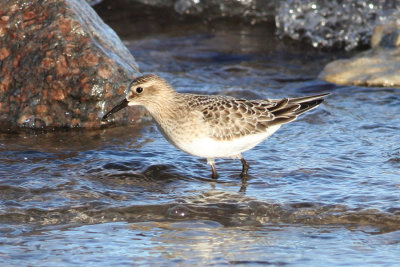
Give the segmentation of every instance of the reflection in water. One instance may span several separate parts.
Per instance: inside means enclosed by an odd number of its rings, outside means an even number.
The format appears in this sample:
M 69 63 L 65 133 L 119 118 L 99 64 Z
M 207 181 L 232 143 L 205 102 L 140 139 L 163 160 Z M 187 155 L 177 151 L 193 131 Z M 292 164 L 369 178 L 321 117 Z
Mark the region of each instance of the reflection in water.
M 260 28 L 217 27 L 211 32 L 204 25 L 182 33 L 181 29 L 128 42 L 144 72 L 156 72 L 170 81 L 180 91 L 229 95 L 248 98 L 295 96 L 331 91 L 331 95 L 319 109 L 289 125 L 283 126 L 277 134 L 245 155 L 251 166 L 246 179 L 239 178 L 240 167 L 234 160 L 220 160 L 220 179 L 209 179 L 209 169 L 204 161 L 177 150 L 165 141 L 152 123 L 93 131 L 72 130 L 68 132 L 0 134 L 0 265 L 42 264 L 83 265 L 99 261 L 102 265 L 153 264 L 167 265 L 171 260 L 176 264 L 244 264 L 298 265 L 325 263 L 335 265 L 339 262 L 349 265 L 375 263 L 390 265 L 398 261 L 400 223 L 399 148 L 398 144 L 400 91 L 396 89 L 381 89 L 335 86 L 314 79 L 325 62 L 335 55 L 305 51 L 284 46 Z
M 27 259 L 33 266 L 41 266 L 44 261 L 64 265 L 79 265 L 83 262 L 92 263 L 109 262 L 116 266 L 129 265 L 189 264 L 194 266 L 205 265 L 239 264 L 246 265 L 256 264 L 269 265 L 318 265 L 323 262 L 332 266 L 339 261 L 342 265 L 356 266 L 383 264 L 396 265 L 399 259 L 398 253 L 393 253 L 394 248 L 399 246 L 400 237 L 398 232 L 387 233 L 382 235 L 371 235 L 368 228 L 363 231 L 350 231 L 339 226 L 316 227 L 267 224 L 261 227 L 246 226 L 240 227 L 225 227 L 213 221 L 201 220 L 191 220 L 178 222 L 162 221 L 156 222 L 152 221 L 130 224 L 122 222 L 59 228 L 49 227 L 43 231 L 33 232 L 24 237 L 25 241 L 21 243 L 18 238 L 11 237 L 7 239 L 7 246 L 14 245 L 14 254 L 22 256 L 13 258 L 3 252 L 0 262 L 5 263 L 24 263 Z M 0 237 L 1 242 L 5 239 Z

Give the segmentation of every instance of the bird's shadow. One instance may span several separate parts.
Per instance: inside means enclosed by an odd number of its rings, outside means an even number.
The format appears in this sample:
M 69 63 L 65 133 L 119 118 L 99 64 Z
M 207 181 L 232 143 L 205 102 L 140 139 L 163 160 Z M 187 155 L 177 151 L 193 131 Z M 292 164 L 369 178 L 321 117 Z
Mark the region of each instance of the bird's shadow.
M 115 183 L 120 184 L 120 183 L 141 185 L 140 183 L 157 185 L 172 183 L 175 181 L 199 181 L 209 183 L 214 189 L 217 184 L 221 184 L 229 186 L 240 186 L 239 192 L 243 193 L 247 191 L 248 181 L 251 177 L 247 175 L 240 177 L 240 175 L 229 175 L 230 179 L 226 179 L 222 177 L 215 179 L 210 177 L 206 178 L 202 176 L 192 175 L 182 175 L 182 170 L 178 170 L 175 165 L 165 164 L 156 164 L 148 166 L 138 166 L 136 162 L 112 162 L 104 165 L 103 169 L 106 173 L 101 174 L 102 178 L 107 178 L 108 183 Z

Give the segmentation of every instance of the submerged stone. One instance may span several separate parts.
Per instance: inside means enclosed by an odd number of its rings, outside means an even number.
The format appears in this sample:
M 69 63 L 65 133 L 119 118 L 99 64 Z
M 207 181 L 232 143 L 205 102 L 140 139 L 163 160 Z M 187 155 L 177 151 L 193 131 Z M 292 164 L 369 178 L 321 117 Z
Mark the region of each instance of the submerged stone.
M 101 118 L 107 111 L 124 97 L 126 88 L 130 81 L 140 73 L 133 57 L 112 29 L 107 26 L 84 0 L 11 0 L 0 2 L 0 126 L 3 131 L 10 127 L 50 128 L 67 127 L 78 127 L 97 128 L 102 125 Z M 127 109 L 115 115 L 110 119 L 118 122 L 139 120 L 143 110 Z

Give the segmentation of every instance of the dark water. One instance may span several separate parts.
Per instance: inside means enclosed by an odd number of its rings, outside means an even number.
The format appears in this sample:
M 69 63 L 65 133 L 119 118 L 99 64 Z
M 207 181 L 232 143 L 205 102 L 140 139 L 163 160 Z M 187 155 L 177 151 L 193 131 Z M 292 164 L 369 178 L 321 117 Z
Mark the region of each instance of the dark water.
M 239 176 L 241 165 L 239 160 L 216 160 L 220 178 L 216 181 L 209 178 L 211 171 L 205 160 L 196 158 L 177 150 L 165 141 L 152 122 L 91 132 L 77 131 L 46 133 L 0 134 L 0 266 L 32 266 L 71 265 L 90 266 L 146 264 L 151 265 L 222 265 L 226 264 L 288 266 L 333 265 L 373 265 L 396 266 L 400 261 L 400 89 L 384 88 L 340 87 L 320 81 L 316 77 L 326 62 L 335 58 L 337 53 L 324 53 L 301 47 L 284 45 L 273 37 L 273 32 L 261 27 L 215 25 L 211 28 L 191 26 L 169 27 L 165 32 L 155 31 L 139 38 L 125 37 L 126 43 L 136 58 L 143 73 L 155 72 L 167 79 L 180 91 L 213 94 L 224 94 L 249 98 L 273 98 L 332 92 L 325 103 L 317 109 L 294 122 L 284 126 L 268 140 L 244 155 L 251 165 L 248 180 L 241 180 Z

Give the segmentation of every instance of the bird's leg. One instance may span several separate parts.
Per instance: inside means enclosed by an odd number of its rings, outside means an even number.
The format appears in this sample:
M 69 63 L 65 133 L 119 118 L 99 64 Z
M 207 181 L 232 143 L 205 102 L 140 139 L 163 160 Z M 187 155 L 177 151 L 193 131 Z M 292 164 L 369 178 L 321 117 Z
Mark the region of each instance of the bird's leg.
M 238 155 L 240 156 L 238 156 L 242 163 L 243 168 L 242 166 L 242 168 L 241 177 L 246 176 L 250 165 L 248 164 L 241 154 Z
M 211 165 L 212 171 L 212 177 L 213 179 L 217 179 L 218 178 L 218 174 L 216 169 L 214 159 L 207 158 L 207 164 Z
M 243 165 L 241 174 L 242 178 L 243 176 L 247 175 L 247 171 L 248 171 L 250 165 L 248 164 L 244 158 L 241 158 L 242 165 Z
M 218 178 L 218 174 L 216 169 L 215 164 L 214 162 L 211 163 L 212 171 L 212 177 L 213 179 L 217 179 Z

